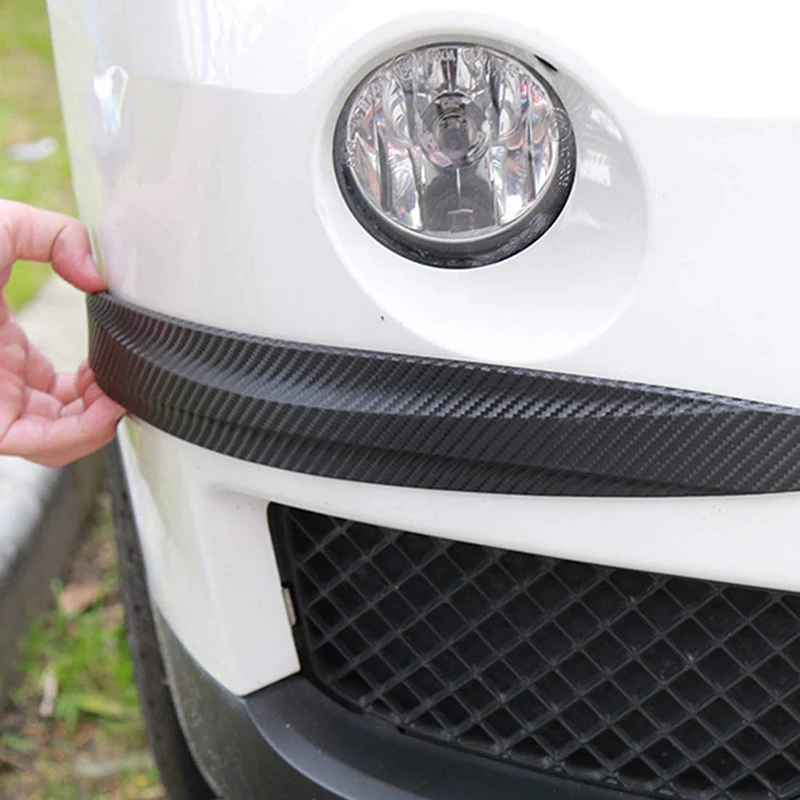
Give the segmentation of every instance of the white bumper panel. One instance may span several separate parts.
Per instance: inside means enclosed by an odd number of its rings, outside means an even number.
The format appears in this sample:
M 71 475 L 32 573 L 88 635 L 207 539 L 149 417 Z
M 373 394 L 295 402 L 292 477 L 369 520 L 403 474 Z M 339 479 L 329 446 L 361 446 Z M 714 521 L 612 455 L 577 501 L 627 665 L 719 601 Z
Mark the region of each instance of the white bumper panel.
M 565 498 L 489 495 L 390 487 L 309 476 L 258 466 L 206 451 L 138 422 L 128 422 L 120 436 L 154 600 L 192 656 L 214 677 L 233 692 L 245 694 L 295 672 L 298 664 L 266 520 L 266 505 L 271 501 L 374 524 L 520 551 L 610 565 L 790 590 L 800 590 L 800 569 L 796 559 L 795 533 L 800 525 L 800 498 L 795 494 L 706 498 Z

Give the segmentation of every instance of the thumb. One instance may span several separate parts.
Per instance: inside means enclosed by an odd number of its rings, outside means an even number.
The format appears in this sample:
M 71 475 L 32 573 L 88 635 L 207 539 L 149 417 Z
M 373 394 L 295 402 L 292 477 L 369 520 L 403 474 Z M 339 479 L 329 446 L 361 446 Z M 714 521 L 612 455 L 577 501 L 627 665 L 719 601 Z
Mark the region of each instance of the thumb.
M 22 203 L 0 200 L 0 285 L 4 284 L 14 262 L 20 258 L 43 262 L 51 262 L 55 271 L 69 283 L 86 292 L 96 292 L 105 289 L 105 283 L 92 259 L 87 231 L 83 223 L 69 216 L 36 208 Z

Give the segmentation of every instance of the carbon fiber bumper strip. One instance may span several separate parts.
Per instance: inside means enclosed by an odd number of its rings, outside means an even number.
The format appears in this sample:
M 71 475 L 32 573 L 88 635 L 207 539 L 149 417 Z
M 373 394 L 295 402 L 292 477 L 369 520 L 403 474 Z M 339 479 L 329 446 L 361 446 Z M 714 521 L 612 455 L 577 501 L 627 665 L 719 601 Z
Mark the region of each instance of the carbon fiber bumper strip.
M 269 340 L 210 328 L 147 311 L 103 293 L 89 297 L 91 363 L 101 387 L 138 417 L 179 438 L 226 455 L 287 470 L 356 481 L 425 488 L 533 495 L 649 496 L 770 493 L 800 490 L 800 410 L 674 389 L 538 371 Z

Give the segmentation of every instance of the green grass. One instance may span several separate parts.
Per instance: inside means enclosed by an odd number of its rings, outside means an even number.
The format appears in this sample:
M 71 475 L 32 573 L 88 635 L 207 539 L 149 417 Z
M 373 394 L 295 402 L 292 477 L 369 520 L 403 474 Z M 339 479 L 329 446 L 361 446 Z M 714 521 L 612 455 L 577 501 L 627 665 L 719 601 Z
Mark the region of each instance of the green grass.
M 23 261 L 18 263 L 4 292 L 8 304 L 12 311 L 17 311 L 29 301 L 35 297 L 41 287 L 51 275 L 50 267 L 36 263 Z
M 164 800 L 157 773 L 147 755 L 144 726 L 140 715 L 131 658 L 127 647 L 118 591 L 118 579 L 108 507 L 102 506 L 87 542 L 77 560 L 103 589 L 95 606 L 68 616 L 57 608 L 33 621 L 23 648 L 20 682 L 10 693 L 14 709 L 8 718 L 14 723 L 4 725 L 0 714 L 0 797 L 16 800 L 35 798 L 92 798 L 96 800 Z M 52 719 L 39 719 L 39 709 L 44 675 L 49 672 L 56 674 L 58 694 Z M 114 760 L 121 762 L 111 775 L 99 778 L 80 773 L 80 760 L 102 765 Z M 63 587 L 55 586 L 56 602 Z M 4 773 L 3 765 L 15 765 Z
M 44 0 L 0 0 L 0 197 L 73 214 L 75 210 L 65 138 L 55 78 L 49 28 Z M 12 309 L 17 309 L 33 297 L 50 274 L 48 266 L 19 262 L 4 293 Z M 46 136 L 53 136 L 59 141 L 59 149 L 55 154 L 41 161 L 25 163 L 12 161 L 7 152 L 8 145 L 37 139 Z
M 139 711 L 132 664 L 125 639 L 124 627 L 120 619 L 109 620 L 104 608 L 99 606 L 76 616 L 68 616 L 57 609 L 35 621 L 30 630 L 24 650 L 23 672 L 25 677 L 23 684 L 11 693 L 17 705 L 24 706 L 41 694 L 41 676 L 49 669 L 55 673 L 60 688 L 54 718 L 73 730 L 83 714 L 101 720 L 110 730 L 125 730 L 131 721 L 139 732 Z M 112 594 L 117 582 L 116 568 L 111 567 L 103 577 L 107 592 Z M 105 523 L 96 535 L 106 540 L 110 537 L 109 524 Z M 55 587 L 56 600 L 61 587 Z

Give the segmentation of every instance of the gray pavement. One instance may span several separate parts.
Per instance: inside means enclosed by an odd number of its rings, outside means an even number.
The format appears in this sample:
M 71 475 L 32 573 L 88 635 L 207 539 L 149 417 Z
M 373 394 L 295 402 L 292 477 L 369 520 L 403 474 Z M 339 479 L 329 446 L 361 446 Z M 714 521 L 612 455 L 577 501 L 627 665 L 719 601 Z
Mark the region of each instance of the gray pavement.
M 49 603 L 51 581 L 62 573 L 70 553 L 92 507 L 102 482 L 102 458 L 95 456 L 64 469 L 51 469 L 16 458 L 0 455 L 0 679 L 6 674 L 16 658 L 16 644 L 26 628 L 30 615 L 42 610 Z M 46 283 L 35 300 L 28 304 L 18 316 L 30 339 L 50 357 L 59 371 L 75 369 L 85 355 L 87 346 L 85 305 L 82 294 L 54 277 Z

